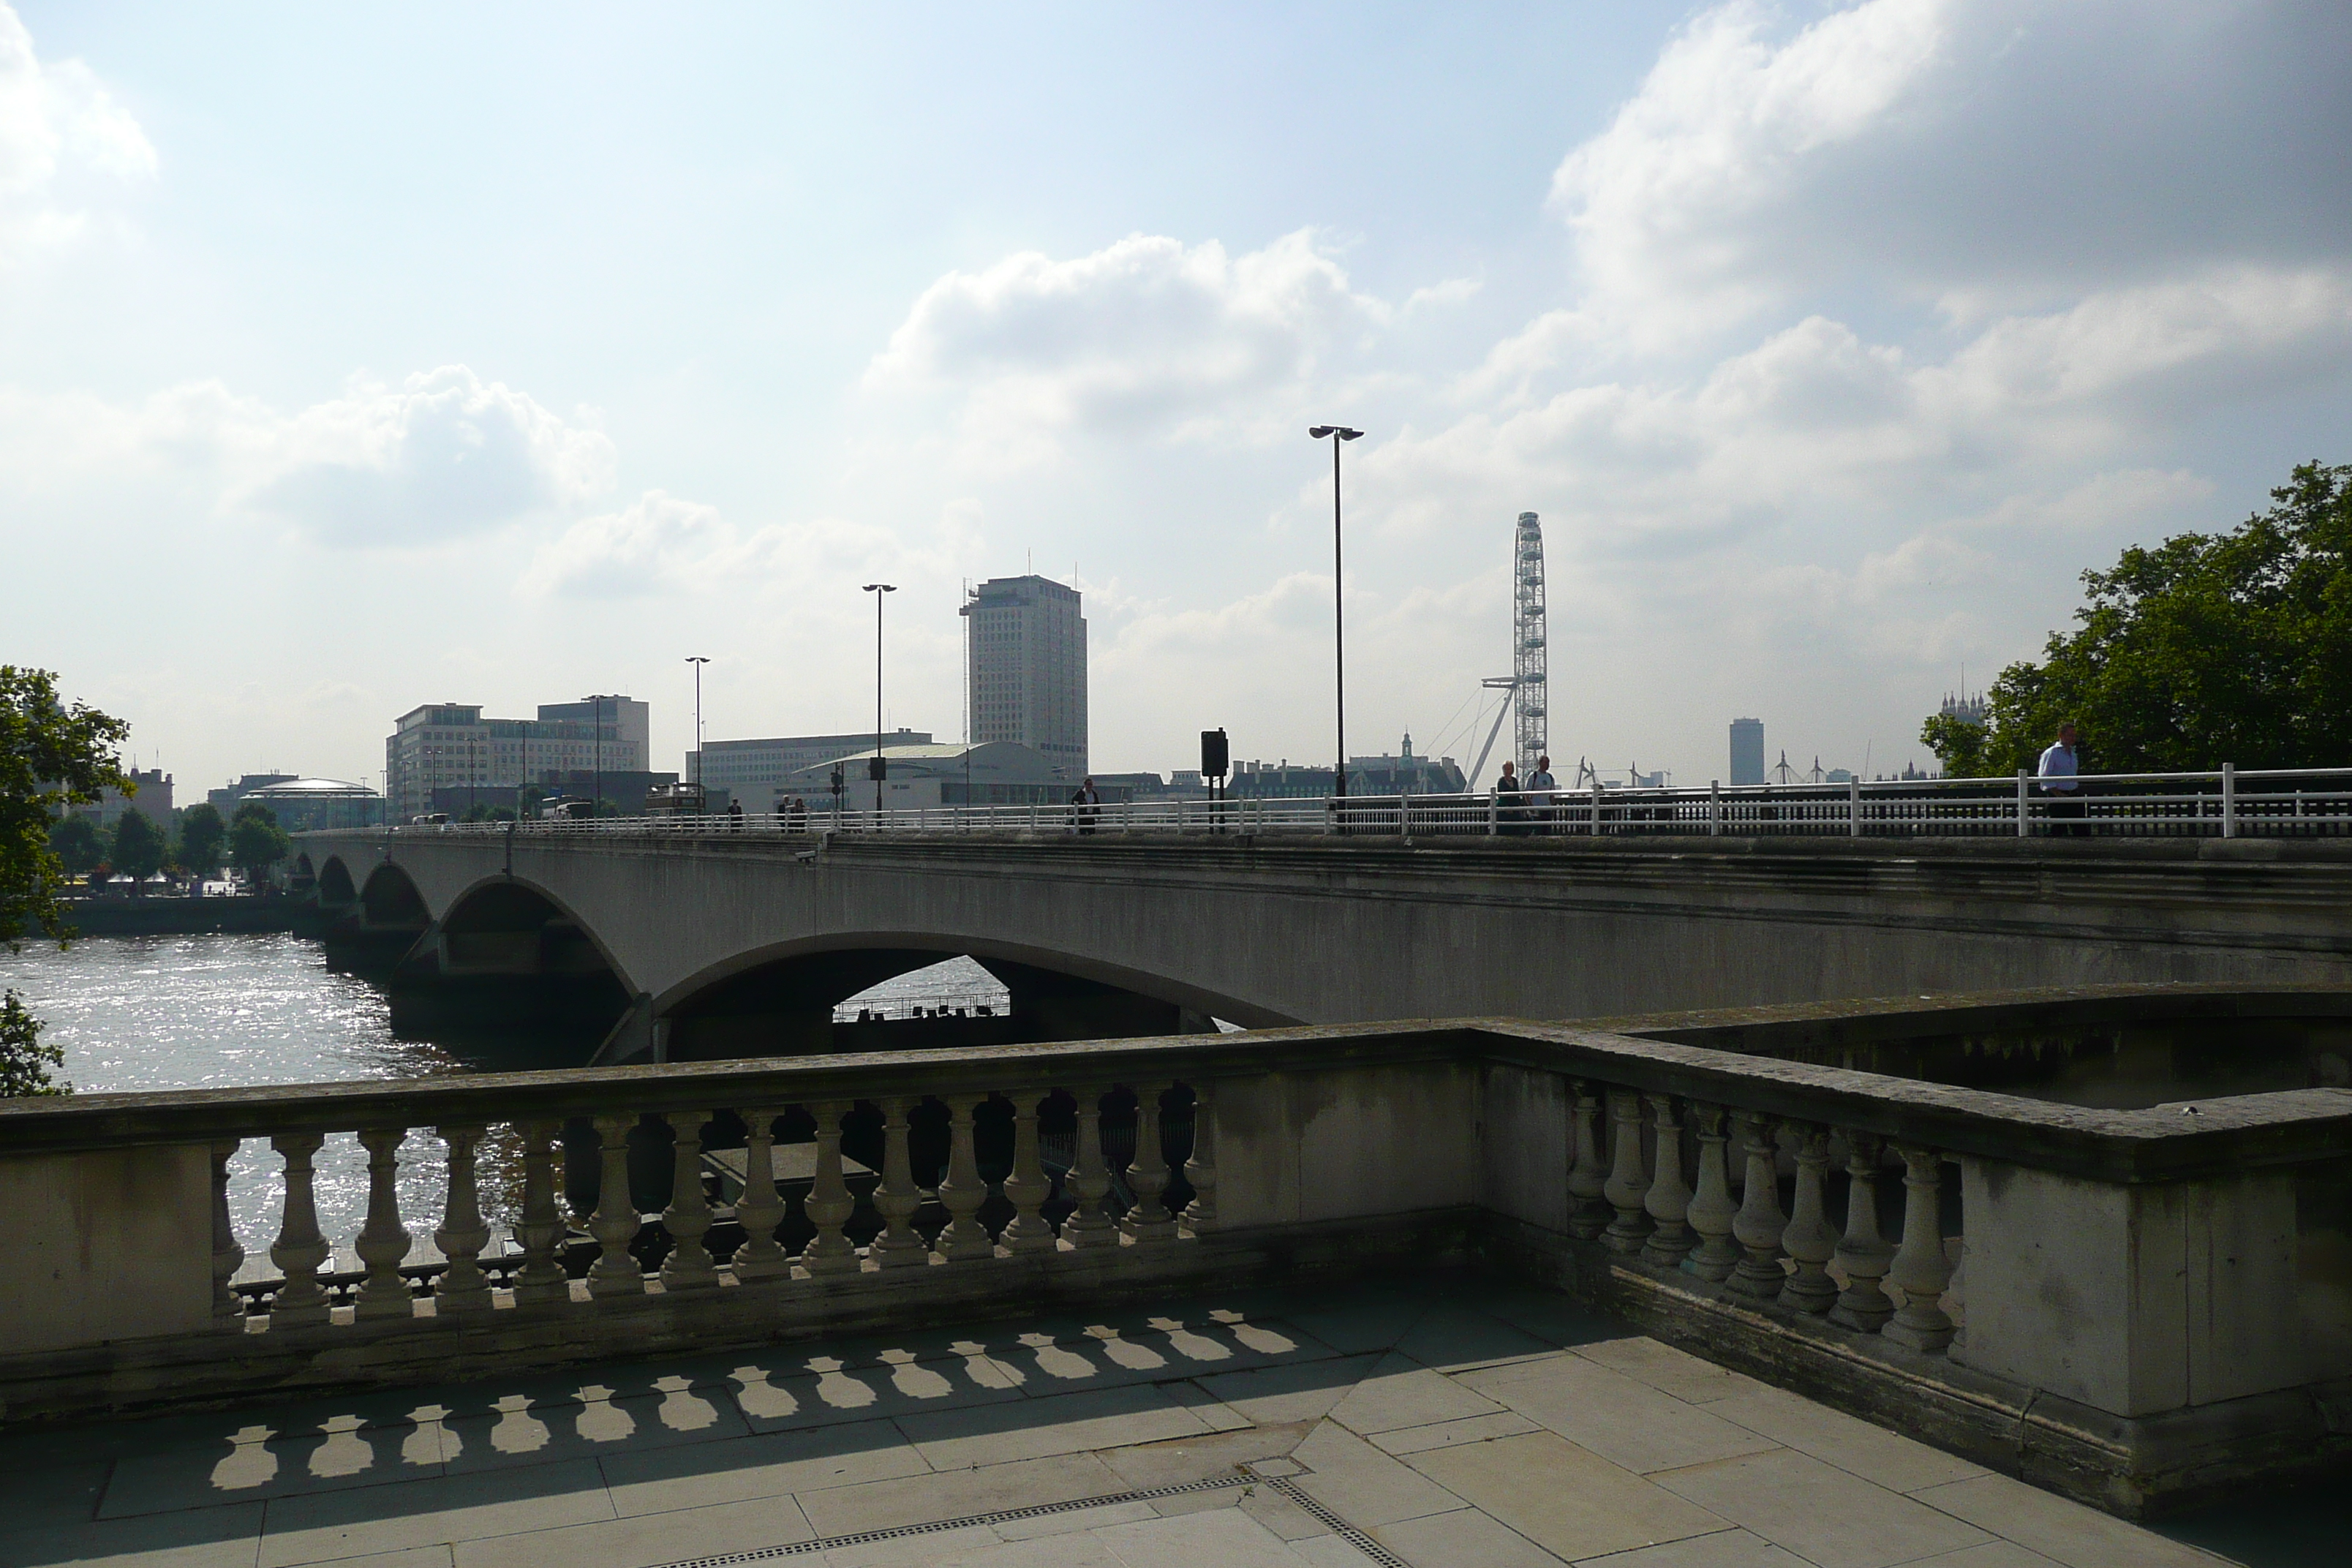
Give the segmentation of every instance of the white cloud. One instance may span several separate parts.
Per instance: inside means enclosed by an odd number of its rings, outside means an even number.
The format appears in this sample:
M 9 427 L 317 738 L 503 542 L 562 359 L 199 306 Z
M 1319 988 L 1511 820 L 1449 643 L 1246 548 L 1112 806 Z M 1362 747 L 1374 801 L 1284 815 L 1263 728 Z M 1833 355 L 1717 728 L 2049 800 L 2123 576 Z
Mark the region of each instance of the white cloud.
M 613 460 L 612 446 L 601 432 L 567 422 L 518 390 L 483 381 L 461 364 L 411 375 L 397 388 L 362 383 L 341 397 L 310 406 L 275 431 L 259 462 L 266 476 L 245 490 L 247 505 L 289 519 L 307 532 L 330 543 L 395 547 L 428 543 L 482 531 L 530 516 L 578 505 L 610 488 Z
M 1873 129 L 1931 66 L 1945 37 L 1946 0 L 1883 0 L 1823 16 L 1776 48 L 1763 37 L 1775 17 L 1762 6 L 1742 0 L 1700 16 L 1667 46 L 1637 95 L 1601 134 L 1571 152 L 1554 175 L 1553 197 L 1578 237 L 1580 260 L 1596 305 L 1645 342 L 1730 325 L 1772 301 L 1774 291 L 1756 265 L 1757 216 L 1790 196 L 1808 155 Z
M 1188 247 L 1172 237 L 1136 235 L 1086 257 L 1060 262 L 1034 252 L 1012 255 L 979 273 L 952 272 L 926 289 L 866 374 L 868 387 L 894 393 L 946 393 L 957 405 L 966 455 L 1003 469 L 1052 456 L 1071 429 L 1180 440 L 1255 430 L 1281 407 L 1280 428 L 1295 423 L 1287 409 L 1332 355 L 1391 317 L 1386 305 L 1352 290 L 1343 269 L 1302 229 L 1235 258 L 1213 240 Z
M 183 384 L 131 403 L 113 403 L 84 393 L 40 395 L 0 386 L 0 454 L 16 486 L 62 492 L 163 485 L 200 510 L 220 516 L 267 518 L 290 523 L 300 537 L 334 547 L 416 548 L 476 537 L 537 516 L 573 511 L 610 488 L 614 458 L 610 441 L 598 430 L 555 415 L 519 390 L 481 380 L 464 365 L 410 375 L 396 388 L 362 381 L 336 396 L 287 416 L 213 381 Z
M 157 157 L 139 125 L 79 59 L 42 62 L 23 23 L 11 7 L 0 3 L 0 266 L 67 244 L 86 228 L 89 213 L 76 206 L 68 188 L 79 175 L 93 174 L 119 181 L 152 176 Z

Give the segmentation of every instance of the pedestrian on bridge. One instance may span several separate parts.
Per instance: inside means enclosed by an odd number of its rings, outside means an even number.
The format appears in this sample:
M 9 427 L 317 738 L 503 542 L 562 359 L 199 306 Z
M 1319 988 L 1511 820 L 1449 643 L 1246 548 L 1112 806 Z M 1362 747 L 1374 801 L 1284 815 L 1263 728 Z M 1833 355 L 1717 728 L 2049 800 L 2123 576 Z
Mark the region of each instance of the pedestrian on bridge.
M 2089 830 L 2085 816 L 2085 805 L 2080 794 L 2078 729 L 2072 721 L 2060 723 L 2056 741 L 2041 754 L 2037 772 L 2042 791 L 2051 798 L 2046 813 L 2052 821 L 2051 831 L 2055 836 L 2087 836 Z
M 740 802 L 737 800 L 730 800 L 728 810 L 729 825 L 730 831 L 741 831 L 744 822 L 744 815 Z
M 1531 805 L 1532 832 L 1538 836 L 1547 836 L 1555 831 L 1553 805 L 1557 781 L 1550 770 L 1550 760 L 1548 755 L 1538 756 L 1537 770 L 1528 778 L 1527 786 Z
M 1100 798 L 1095 782 L 1088 776 L 1072 795 L 1071 800 L 1077 832 L 1084 835 L 1095 833 Z
M 1520 836 L 1528 831 L 1524 806 L 1525 795 L 1521 781 L 1517 777 L 1515 762 L 1505 761 L 1495 786 L 1496 832 L 1501 836 Z
M 786 808 L 786 818 L 788 830 L 793 833 L 804 833 L 806 829 L 806 805 L 802 796 L 794 795 L 789 798 Z

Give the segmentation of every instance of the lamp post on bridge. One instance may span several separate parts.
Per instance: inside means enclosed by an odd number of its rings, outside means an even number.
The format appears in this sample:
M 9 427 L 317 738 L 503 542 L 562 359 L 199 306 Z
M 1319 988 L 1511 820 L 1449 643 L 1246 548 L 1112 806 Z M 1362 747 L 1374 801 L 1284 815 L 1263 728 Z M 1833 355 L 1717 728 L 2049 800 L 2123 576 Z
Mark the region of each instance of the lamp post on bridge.
M 883 607 L 886 595 L 898 590 L 894 584 L 869 582 L 863 590 L 874 594 L 877 611 L 876 747 L 871 771 L 875 787 L 876 830 L 879 831 L 881 825 L 880 814 L 883 808 L 883 784 L 886 769 L 883 752 L 884 734 L 883 677 Z
M 694 784 L 697 789 L 697 811 L 699 816 L 707 803 L 703 787 L 704 751 L 701 689 L 702 683 L 702 667 L 709 662 L 709 658 L 699 656 L 687 656 L 686 661 L 694 667 L 695 694 L 695 717 Z
M 1320 440 L 1331 437 L 1333 463 L 1335 635 L 1335 736 L 1337 753 L 1335 770 L 1335 795 L 1343 800 L 1347 795 L 1347 754 L 1344 738 L 1344 649 L 1340 460 L 1341 445 L 1361 437 L 1362 431 L 1340 426 L 1319 426 L 1309 428 L 1310 438 Z

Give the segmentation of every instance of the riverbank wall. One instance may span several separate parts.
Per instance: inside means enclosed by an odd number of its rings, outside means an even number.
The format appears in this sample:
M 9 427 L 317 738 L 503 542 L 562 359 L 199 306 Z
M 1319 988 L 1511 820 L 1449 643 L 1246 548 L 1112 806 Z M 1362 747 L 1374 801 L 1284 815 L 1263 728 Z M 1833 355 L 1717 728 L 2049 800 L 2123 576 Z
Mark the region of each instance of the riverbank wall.
M 82 937 L 194 934 L 267 934 L 293 931 L 303 907 L 295 900 L 278 898 L 149 898 L 71 900 L 66 905 L 67 920 Z

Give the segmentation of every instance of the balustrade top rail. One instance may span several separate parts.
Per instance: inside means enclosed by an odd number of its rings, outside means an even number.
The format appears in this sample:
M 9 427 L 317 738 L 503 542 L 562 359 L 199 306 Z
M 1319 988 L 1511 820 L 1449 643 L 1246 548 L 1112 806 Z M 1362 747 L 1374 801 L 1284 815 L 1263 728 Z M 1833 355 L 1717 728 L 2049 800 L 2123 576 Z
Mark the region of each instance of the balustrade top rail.
M 1098 804 L 965 805 L 863 810 L 822 795 L 804 811 L 403 825 L 400 834 L 580 837 L 614 834 L 694 837 L 740 832 L 770 836 L 834 833 L 938 834 L 1129 832 L 1530 837 L 1826 837 L 1927 838 L 2053 836 L 2105 837 L 2352 837 L 2352 769 L 2242 771 L 2227 765 L 2215 773 L 2084 774 L 2063 790 L 2021 773 L 2013 777 L 1652 789 L 1595 787 L 1515 796 L 1496 794 L 1150 800 Z
M 1708 1047 L 1707 1033 L 1668 1019 L 1675 1039 L 1519 1020 L 1489 1019 L 1279 1029 L 1231 1035 L 562 1070 L 352 1086 L 348 1083 L 0 1100 L 0 1150 L 27 1152 L 408 1126 L 558 1120 L 614 1112 L 671 1114 L 713 1106 L 1013 1092 L 1045 1082 L 1202 1082 L 1275 1072 L 1333 1072 L 1433 1061 L 1496 1061 L 1633 1089 L 1725 1103 L 1777 1117 L 1836 1125 L 2086 1178 L 2127 1183 L 2167 1181 L 2344 1156 L 2352 1147 L 2352 1090 L 2323 1089 L 2233 1096 L 2198 1102 L 2194 1109 L 2099 1110 Z

